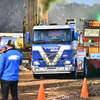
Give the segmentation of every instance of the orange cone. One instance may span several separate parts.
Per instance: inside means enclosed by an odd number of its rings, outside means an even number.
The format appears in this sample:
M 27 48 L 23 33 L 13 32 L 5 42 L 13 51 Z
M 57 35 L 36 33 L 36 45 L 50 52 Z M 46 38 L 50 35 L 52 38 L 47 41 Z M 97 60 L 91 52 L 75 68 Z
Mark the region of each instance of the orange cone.
M 43 82 L 41 82 L 38 94 L 38 99 L 36 100 L 45 100 L 45 96 L 44 89 Z
M 81 97 L 88 98 L 88 92 L 87 85 L 87 81 L 85 77 L 84 80 L 82 90 Z

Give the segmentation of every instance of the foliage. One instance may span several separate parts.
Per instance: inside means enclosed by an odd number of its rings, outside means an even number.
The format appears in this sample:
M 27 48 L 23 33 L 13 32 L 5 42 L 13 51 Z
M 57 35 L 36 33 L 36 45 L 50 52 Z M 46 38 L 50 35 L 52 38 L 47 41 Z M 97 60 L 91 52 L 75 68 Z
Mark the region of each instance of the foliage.
M 79 19 L 79 18 L 83 18 L 82 17 L 86 20 L 99 20 L 98 16 L 99 18 L 100 16 L 100 4 L 94 4 L 93 6 L 85 5 L 86 4 L 71 3 L 70 4 L 63 2 L 65 3 L 58 3 L 52 7 L 52 8 L 49 12 L 49 16 L 48 14 L 49 18 L 49 23 L 51 23 L 55 22 L 56 24 L 56 22 L 60 24 L 64 24 L 66 20 L 66 18 L 76 18 L 76 23 L 78 30 L 79 28 L 81 32 L 82 31 L 83 23 L 84 22 L 80 22 Z
M 22 31 L 23 24 L 22 26 L 22 21 L 25 15 L 25 12 L 23 7 L 22 9 L 24 2 L 25 4 L 25 0 L 1 0 L 0 3 L 0 32 L 12 32 L 12 30 L 21 29 Z
M 85 17 L 83 18 L 86 19 L 93 19 L 98 20 L 98 19 L 100 16 L 100 4 L 95 4 L 92 6 L 87 5 L 83 4 L 79 4 L 74 2 L 75 3 L 68 3 L 63 1 L 62 3 L 60 2 L 59 2 L 54 5 L 53 5 L 49 11 L 48 18 L 48 22 L 51 23 L 55 22 L 59 24 L 65 24 L 66 22 L 66 18 L 76 18 L 76 20 L 77 28 L 81 30 L 79 31 L 82 31 L 83 23 L 84 22 L 79 22 L 79 18 Z M 25 14 L 25 10 L 22 6 L 24 5 L 25 1 L 26 0 L 0 0 L 0 32 L 12 32 L 14 30 L 22 30 L 23 28 L 23 21 Z

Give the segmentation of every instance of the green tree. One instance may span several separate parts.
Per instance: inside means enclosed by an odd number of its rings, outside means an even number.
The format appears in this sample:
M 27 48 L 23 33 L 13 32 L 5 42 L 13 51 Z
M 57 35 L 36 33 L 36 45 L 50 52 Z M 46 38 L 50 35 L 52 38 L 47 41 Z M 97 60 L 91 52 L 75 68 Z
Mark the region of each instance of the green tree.
M 9 24 L 6 28 L 6 29 L 8 32 L 10 28 L 10 31 L 17 30 L 22 30 L 23 28 L 23 21 L 25 13 L 25 11 L 20 9 L 19 7 L 18 9 L 18 5 L 19 4 L 15 5 L 12 7 L 12 11 L 10 11 L 14 13 L 10 15 L 10 20 Z
M 25 1 L 25 0 L 2 0 L 0 1 L 0 32 L 12 32 L 12 26 L 11 25 L 16 26 L 16 24 L 18 24 L 17 26 L 19 26 L 20 27 L 21 24 L 21 28 L 20 29 L 22 28 L 22 21 L 24 20 L 22 18 L 24 18 L 25 13 L 24 13 L 25 12 L 24 9 L 22 7 Z M 19 18 L 19 20 L 16 20 L 16 22 L 15 25 L 11 23 L 15 22 L 15 19 Z M 14 28 L 18 28 L 18 27 L 14 27 Z M 14 16 L 16 16 L 15 18 Z M 17 21 L 19 21 L 18 23 Z M 17 13 L 19 13 L 17 14 Z M 21 17 L 21 18 L 20 18 Z M 20 23 L 19 22 L 20 22 Z

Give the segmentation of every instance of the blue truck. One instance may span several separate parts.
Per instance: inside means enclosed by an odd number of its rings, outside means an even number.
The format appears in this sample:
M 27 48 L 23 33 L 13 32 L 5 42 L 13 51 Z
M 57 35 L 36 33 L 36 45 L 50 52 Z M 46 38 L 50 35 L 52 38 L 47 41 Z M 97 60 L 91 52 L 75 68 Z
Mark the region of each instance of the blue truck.
M 40 78 L 41 75 L 52 74 L 63 74 L 72 73 L 73 75 L 73 76 L 77 77 L 77 74 L 84 74 L 84 64 L 83 55 L 87 53 L 78 53 L 77 52 L 77 47 L 78 35 L 76 31 L 76 22 L 75 18 L 67 18 L 66 22 L 67 22 L 66 24 L 62 25 L 53 25 L 55 24 L 49 25 L 41 25 L 42 23 L 46 24 L 50 23 L 48 20 L 48 14 L 43 13 L 42 7 L 40 7 L 41 3 L 37 0 L 37 3 L 36 0 L 26 0 L 25 6 L 24 6 L 26 14 L 25 15 L 23 22 L 23 47 L 26 49 L 24 50 L 26 57 L 30 56 L 28 57 L 31 58 L 27 61 L 27 59 L 23 62 L 26 62 L 30 65 L 33 67 L 31 67 L 34 75 L 34 78 Z M 44 20 L 46 19 L 47 21 Z M 67 33 L 67 37 L 66 35 Z M 78 56 L 76 55 L 78 54 Z
M 39 78 L 43 75 L 54 74 L 66 74 L 70 73 L 74 76 L 73 77 L 77 78 L 77 49 L 78 43 L 77 45 L 78 39 L 78 33 L 76 32 L 75 25 L 67 23 L 63 25 L 52 24 L 50 25 L 43 25 L 35 26 L 33 27 L 32 38 L 32 69 L 34 76 L 34 78 Z M 30 34 L 28 31 L 26 34 L 26 40 L 28 44 L 29 42 Z

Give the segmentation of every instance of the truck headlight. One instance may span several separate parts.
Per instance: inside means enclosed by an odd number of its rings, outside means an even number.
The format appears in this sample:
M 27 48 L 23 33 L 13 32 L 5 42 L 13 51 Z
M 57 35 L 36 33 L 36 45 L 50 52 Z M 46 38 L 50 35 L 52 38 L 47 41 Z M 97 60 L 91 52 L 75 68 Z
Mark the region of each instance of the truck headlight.
M 70 64 L 72 62 L 68 60 L 67 60 L 63 62 L 65 63 L 63 64 Z
M 37 61 L 34 61 L 33 64 L 35 65 L 39 65 L 41 64 Z
M 52 63 L 52 65 L 55 65 L 55 63 Z
M 52 65 L 52 63 L 49 63 L 49 65 Z
M 57 53 L 56 57 L 59 58 L 59 55 Z

